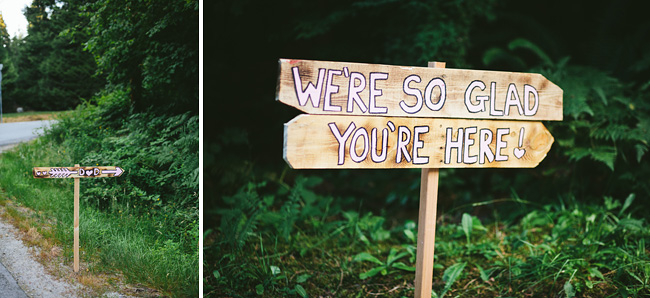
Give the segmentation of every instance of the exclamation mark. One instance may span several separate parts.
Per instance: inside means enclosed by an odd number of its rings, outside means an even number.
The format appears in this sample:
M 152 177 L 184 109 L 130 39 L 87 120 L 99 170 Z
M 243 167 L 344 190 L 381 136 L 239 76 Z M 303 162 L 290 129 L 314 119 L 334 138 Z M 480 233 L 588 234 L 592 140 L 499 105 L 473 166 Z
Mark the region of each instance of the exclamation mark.
M 519 137 L 519 141 L 518 145 L 520 145 L 516 148 L 514 148 L 513 152 L 514 156 L 518 159 L 521 159 L 525 153 L 527 151 L 526 150 L 522 148 L 523 144 L 523 140 L 525 131 L 523 127 L 520 130 Z

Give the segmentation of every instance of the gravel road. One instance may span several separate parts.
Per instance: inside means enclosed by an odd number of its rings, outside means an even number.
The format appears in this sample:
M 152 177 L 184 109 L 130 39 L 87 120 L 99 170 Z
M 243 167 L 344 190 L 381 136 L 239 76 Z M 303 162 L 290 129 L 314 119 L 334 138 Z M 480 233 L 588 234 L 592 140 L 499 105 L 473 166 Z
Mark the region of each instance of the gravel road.
M 79 286 L 75 286 L 50 276 L 42 265 L 35 260 L 31 253 L 36 253 L 33 248 L 26 247 L 16 234 L 17 230 L 11 225 L 2 221 L 0 217 L 0 261 L 13 277 L 18 285 L 27 297 L 59 298 L 62 297 L 78 297 L 76 293 L 79 289 Z M 23 297 L 19 291 L 16 291 L 6 298 Z M 0 296 L 4 298 L 6 293 L 0 293 Z M 4 212 L 1 208 L 0 212 Z

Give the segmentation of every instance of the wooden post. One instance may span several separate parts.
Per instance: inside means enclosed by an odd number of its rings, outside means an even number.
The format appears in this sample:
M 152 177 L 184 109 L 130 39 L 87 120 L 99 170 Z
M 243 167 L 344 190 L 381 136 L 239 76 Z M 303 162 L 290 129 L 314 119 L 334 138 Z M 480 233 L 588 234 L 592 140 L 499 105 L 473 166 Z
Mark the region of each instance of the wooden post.
M 80 183 L 79 178 L 74 178 L 74 272 L 79 272 L 79 201 Z M 79 164 L 75 164 L 75 167 L 79 167 Z
M 415 298 L 430 298 L 432 291 L 435 240 L 436 220 L 437 198 L 438 194 L 439 168 L 434 168 L 428 169 L 426 168 L 421 171 L 421 179 L 420 200 L 418 224 L 418 238 L 416 260 L 415 293 Z M 445 68 L 445 62 L 429 62 L 428 67 L 437 68 Z

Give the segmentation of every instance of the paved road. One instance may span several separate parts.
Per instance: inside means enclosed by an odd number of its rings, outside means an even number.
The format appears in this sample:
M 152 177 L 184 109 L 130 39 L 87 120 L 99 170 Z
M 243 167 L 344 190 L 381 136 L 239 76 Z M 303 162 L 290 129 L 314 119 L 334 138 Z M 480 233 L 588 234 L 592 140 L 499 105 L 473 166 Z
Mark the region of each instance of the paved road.
M 0 263 L 0 297 L 13 298 L 29 298 L 19 286 L 9 271 Z
M 43 127 L 48 127 L 55 121 L 47 120 L 42 120 L 40 121 L 34 121 L 10 123 L 6 123 L 0 124 L 0 153 L 7 147 L 18 143 L 28 141 L 38 137 L 43 131 Z

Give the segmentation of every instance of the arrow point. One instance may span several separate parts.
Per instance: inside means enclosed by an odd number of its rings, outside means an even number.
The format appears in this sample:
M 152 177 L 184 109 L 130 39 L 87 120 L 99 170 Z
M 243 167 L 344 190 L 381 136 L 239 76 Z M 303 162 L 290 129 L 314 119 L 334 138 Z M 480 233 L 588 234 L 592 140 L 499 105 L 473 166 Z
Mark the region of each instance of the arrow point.
M 114 175 L 116 177 L 120 176 L 124 171 L 120 167 L 116 167 L 116 171 Z

